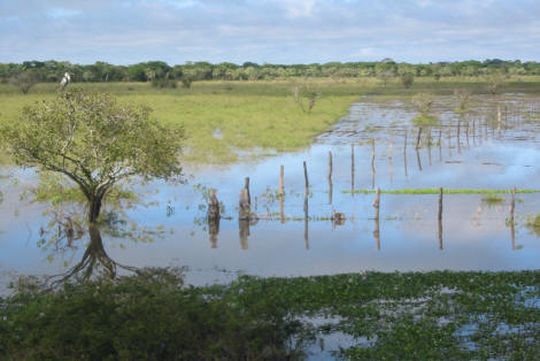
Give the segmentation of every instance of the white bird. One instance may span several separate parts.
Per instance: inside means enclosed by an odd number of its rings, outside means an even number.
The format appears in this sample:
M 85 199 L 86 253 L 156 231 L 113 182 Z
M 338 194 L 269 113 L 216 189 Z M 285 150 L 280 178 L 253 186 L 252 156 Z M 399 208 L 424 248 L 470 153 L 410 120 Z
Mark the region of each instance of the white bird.
M 70 79 L 70 74 L 67 72 L 66 72 L 60 82 L 60 86 L 62 90 L 65 89 L 70 82 L 71 78 Z

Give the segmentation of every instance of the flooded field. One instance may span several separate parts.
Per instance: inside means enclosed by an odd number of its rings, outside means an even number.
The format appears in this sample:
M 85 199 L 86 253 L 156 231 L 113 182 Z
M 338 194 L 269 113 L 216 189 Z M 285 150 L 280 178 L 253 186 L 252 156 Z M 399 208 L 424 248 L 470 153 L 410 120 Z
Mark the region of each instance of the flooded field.
M 462 114 L 455 113 L 457 103 L 454 97 L 435 97 L 433 114 L 438 121 L 427 124 L 414 124 L 416 113 L 407 99 L 362 98 L 350 108 L 350 113 L 330 130 L 317 138 L 312 146 L 300 152 L 280 154 L 245 155 L 245 161 L 227 166 L 189 166 L 185 169 L 187 184 L 173 185 L 156 182 L 131 186 L 140 200 L 108 214 L 110 229 L 95 233 L 91 243 L 85 229 L 73 225 L 74 214 L 85 210 L 73 203 L 59 211 L 48 204 L 32 202 L 29 196 L 21 197 L 39 182 L 34 172 L 6 166 L 0 170 L 0 188 L 4 196 L 0 208 L 0 268 L 4 282 L 13 276 L 22 274 L 53 275 L 98 268 L 121 273 L 136 267 L 153 266 L 188 266 L 188 282 L 201 284 L 227 280 L 239 273 L 267 276 L 319 275 L 366 271 L 493 270 L 523 270 L 540 268 L 540 229 L 527 226 L 527 220 L 540 212 L 540 167 L 540 103 L 538 99 L 517 94 L 500 97 L 475 97 L 470 110 Z M 238 221 L 238 203 L 245 176 L 250 178 L 251 207 L 260 219 L 250 222 Z M 220 225 L 206 223 L 208 189 L 215 189 L 224 208 Z M 429 194 L 409 194 L 411 189 L 462 190 L 461 194 L 444 194 L 442 208 L 436 191 Z M 382 191 L 379 211 L 373 206 L 377 187 Z M 306 162 L 309 184 L 306 208 L 304 162 Z M 279 196 L 281 165 L 283 169 L 284 198 Z M 510 190 L 515 187 L 519 190 L 513 202 Z M 405 190 L 400 194 L 388 194 L 392 190 Z

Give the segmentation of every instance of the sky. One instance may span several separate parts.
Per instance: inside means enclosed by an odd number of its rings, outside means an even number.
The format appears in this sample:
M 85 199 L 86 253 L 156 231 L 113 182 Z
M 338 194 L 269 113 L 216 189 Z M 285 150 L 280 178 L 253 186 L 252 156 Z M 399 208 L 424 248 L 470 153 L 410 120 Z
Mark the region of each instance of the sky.
M 82 64 L 104 61 L 116 64 L 129 64 L 152 60 L 162 60 L 172 64 L 182 64 L 188 61 L 231 62 L 240 64 L 247 61 L 280 64 L 361 61 L 376 61 L 385 58 L 414 63 L 497 58 L 508 60 L 540 61 L 540 0 L 152 0 L 0 0 L 0 62 L 21 62 L 27 60 L 64 60 Z

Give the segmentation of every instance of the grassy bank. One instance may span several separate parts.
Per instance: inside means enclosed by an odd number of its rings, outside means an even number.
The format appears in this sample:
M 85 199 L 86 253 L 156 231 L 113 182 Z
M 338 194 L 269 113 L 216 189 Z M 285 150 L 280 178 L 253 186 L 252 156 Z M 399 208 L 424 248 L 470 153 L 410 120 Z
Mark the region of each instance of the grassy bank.
M 540 352 L 540 271 L 485 273 L 473 272 L 371 273 L 299 278 L 267 278 L 242 277 L 230 285 L 201 288 L 184 287 L 178 273 L 161 270 L 150 270 L 114 281 L 102 280 L 80 285 L 67 285 L 56 291 L 42 291 L 28 283 L 19 283 L 18 292 L 0 302 L 0 358 L 8 360 L 103 360 L 107 359 L 188 360 L 303 360 L 306 346 L 327 335 L 338 333 L 351 336 L 353 341 L 342 344 L 333 356 L 350 360 L 477 360 L 484 359 L 533 360 Z

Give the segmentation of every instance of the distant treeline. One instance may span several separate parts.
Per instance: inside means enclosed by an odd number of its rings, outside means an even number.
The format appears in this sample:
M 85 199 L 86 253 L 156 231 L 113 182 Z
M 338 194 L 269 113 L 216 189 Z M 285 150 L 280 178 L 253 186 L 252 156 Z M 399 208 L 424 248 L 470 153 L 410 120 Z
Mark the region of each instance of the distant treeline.
M 34 80 L 44 82 L 58 82 L 65 72 L 70 72 L 73 81 L 81 82 L 134 81 L 155 81 L 160 79 L 183 80 L 195 81 L 200 80 L 247 80 L 274 79 L 296 77 L 331 77 L 338 78 L 377 77 L 386 78 L 407 75 L 418 77 L 432 77 L 465 76 L 470 77 L 479 76 L 502 75 L 515 76 L 540 75 L 540 63 L 536 62 L 507 61 L 496 59 L 477 61 L 444 62 L 421 64 L 397 63 L 388 58 L 378 62 L 333 62 L 321 64 L 296 64 L 292 65 L 245 63 L 241 65 L 230 63 L 189 62 L 185 64 L 171 66 L 161 61 L 152 61 L 129 65 L 115 65 L 100 61 L 90 65 L 73 64 L 65 61 L 26 61 L 21 64 L 9 63 L 0 64 L 0 82 L 6 82 L 23 74 L 31 74 Z

